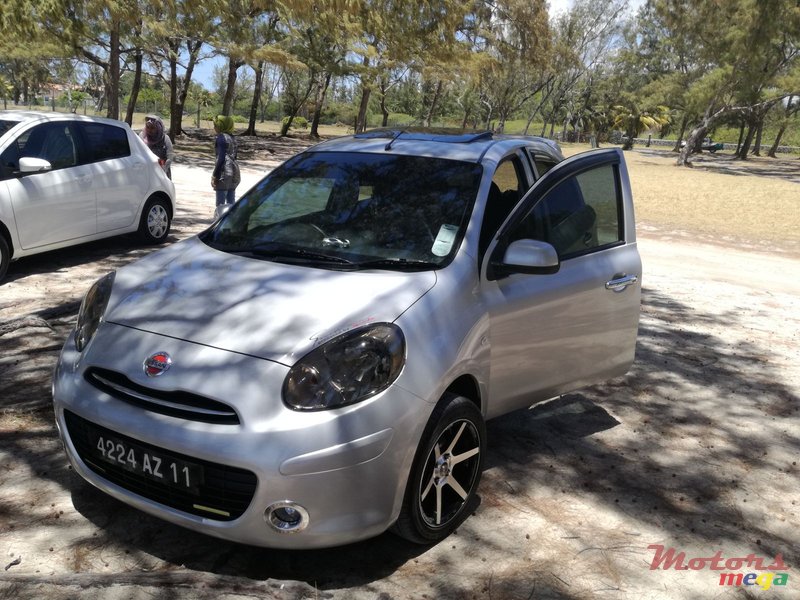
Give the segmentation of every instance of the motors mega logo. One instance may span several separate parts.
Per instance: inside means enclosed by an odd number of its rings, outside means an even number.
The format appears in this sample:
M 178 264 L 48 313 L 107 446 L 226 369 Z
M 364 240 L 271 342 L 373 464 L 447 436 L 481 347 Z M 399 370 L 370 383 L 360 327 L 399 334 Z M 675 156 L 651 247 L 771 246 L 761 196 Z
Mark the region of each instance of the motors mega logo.
M 665 546 L 653 544 L 648 546 L 655 554 L 650 566 L 650 570 L 661 568 L 665 570 L 672 568 L 676 570 L 702 570 L 707 568 L 713 571 L 720 571 L 719 586 L 758 586 L 765 591 L 774 586 L 786 586 L 789 578 L 788 567 L 783 561 L 781 554 L 777 554 L 769 566 L 764 566 L 767 559 L 750 554 L 744 557 L 724 558 L 721 550 L 709 557 L 690 558 L 687 562 L 685 552 L 676 552 L 676 548 L 669 548 L 665 550 Z M 741 573 L 743 569 L 762 572 Z

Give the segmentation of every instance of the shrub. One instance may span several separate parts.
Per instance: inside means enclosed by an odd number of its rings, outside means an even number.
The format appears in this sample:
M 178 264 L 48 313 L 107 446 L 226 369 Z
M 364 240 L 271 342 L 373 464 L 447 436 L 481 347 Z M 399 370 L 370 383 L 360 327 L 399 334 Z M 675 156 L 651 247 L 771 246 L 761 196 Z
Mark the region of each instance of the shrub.
M 295 116 L 292 121 L 291 128 L 300 128 L 304 129 L 308 128 L 309 124 L 308 120 L 304 117 L 300 116 Z M 289 116 L 282 118 L 282 125 L 285 126 L 289 120 Z

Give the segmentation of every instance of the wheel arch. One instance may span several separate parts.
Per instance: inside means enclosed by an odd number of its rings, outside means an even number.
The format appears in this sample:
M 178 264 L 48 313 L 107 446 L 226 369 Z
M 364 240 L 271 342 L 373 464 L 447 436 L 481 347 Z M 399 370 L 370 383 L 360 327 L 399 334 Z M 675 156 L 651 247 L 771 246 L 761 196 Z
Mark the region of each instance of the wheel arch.
M 445 395 L 449 393 L 462 396 L 466 398 L 476 405 L 480 412 L 485 415 L 479 384 L 477 380 L 472 374 L 462 374 L 453 381 L 446 389 L 439 401 L 440 402 L 444 399 Z
M 174 205 L 173 201 L 168 194 L 162 191 L 156 191 L 149 196 L 143 206 L 143 212 L 150 202 L 154 200 L 164 200 L 166 203 L 168 208 L 170 221 L 174 219 Z
M 14 247 L 10 231 L 4 222 L 0 221 L 0 234 L 5 240 L 9 249 L 9 259 L 13 259 L 14 255 Z

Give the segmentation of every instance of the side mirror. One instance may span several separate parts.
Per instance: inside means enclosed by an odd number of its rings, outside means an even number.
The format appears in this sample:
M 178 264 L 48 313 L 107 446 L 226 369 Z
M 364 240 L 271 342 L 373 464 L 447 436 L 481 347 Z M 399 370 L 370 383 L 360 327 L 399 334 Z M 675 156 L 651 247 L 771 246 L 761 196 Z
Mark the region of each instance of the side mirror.
M 538 274 L 554 274 L 560 269 L 560 261 L 556 250 L 550 243 L 531 239 L 520 239 L 512 242 L 508 245 L 501 260 L 497 260 L 494 256 L 490 261 L 487 276 L 490 280 L 500 279 L 515 273 Z
M 23 157 L 19 159 L 19 173 L 33 173 L 47 171 L 52 169 L 51 163 L 44 159 L 32 157 Z

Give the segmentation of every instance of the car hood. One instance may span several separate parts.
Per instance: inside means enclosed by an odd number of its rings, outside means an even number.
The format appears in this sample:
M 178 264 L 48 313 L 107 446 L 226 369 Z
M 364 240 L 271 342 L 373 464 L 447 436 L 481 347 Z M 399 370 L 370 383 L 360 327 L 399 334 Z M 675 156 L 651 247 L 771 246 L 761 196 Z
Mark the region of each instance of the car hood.
M 397 273 L 377 270 L 346 272 L 283 264 L 232 255 L 212 249 L 195 237 L 155 253 L 118 271 L 105 317 L 106 321 L 158 334 L 291 365 L 314 347 L 346 331 L 375 322 L 391 322 L 434 286 L 436 279 L 435 272 Z

